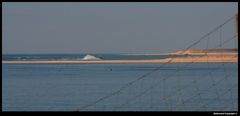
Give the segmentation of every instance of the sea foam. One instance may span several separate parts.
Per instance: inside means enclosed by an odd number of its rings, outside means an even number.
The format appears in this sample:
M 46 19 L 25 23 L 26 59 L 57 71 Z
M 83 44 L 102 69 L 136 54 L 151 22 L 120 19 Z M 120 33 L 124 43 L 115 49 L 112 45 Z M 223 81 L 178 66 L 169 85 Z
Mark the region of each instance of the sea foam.
M 81 59 L 84 60 L 101 60 L 101 59 L 96 57 L 92 55 L 87 54 L 84 58 Z

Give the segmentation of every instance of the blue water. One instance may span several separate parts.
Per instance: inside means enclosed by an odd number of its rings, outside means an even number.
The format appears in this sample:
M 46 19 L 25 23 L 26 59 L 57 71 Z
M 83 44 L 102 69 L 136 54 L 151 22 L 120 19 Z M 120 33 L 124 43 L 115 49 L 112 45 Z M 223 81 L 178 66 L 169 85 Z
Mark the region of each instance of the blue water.
M 237 63 L 179 63 L 165 64 L 158 63 L 154 64 L 2 64 L 3 71 L 2 78 L 2 105 L 3 111 L 237 111 L 238 107 L 238 67 Z M 105 98 L 96 103 L 100 98 Z
M 44 60 L 42 61 L 51 60 L 82 60 L 82 58 L 87 54 L 11 54 L 7 55 L 3 55 L 3 60 L 6 61 L 17 61 L 32 60 L 30 61 L 39 60 Z M 135 60 L 152 59 L 161 59 L 166 58 L 173 57 L 175 56 L 163 55 L 133 55 L 115 54 L 90 54 L 93 55 L 104 60 Z

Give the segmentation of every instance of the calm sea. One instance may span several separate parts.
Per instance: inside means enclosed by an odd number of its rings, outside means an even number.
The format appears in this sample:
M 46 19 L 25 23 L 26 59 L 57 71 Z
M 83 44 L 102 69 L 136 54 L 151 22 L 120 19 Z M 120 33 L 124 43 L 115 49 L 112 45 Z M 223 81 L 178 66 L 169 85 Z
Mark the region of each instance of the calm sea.
M 2 64 L 2 105 L 3 111 L 237 111 L 238 107 L 238 67 L 237 63 L 178 63 L 166 64 L 158 63 L 152 64 L 147 64 Z M 79 55 L 3 55 L 3 60 L 59 60 L 80 59 L 85 56 L 83 54 Z M 109 54 L 95 54 L 96 57 L 100 57 L 104 59 L 156 59 L 170 57 L 165 55 L 155 56 L 129 56 Z
M 6 61 L 24 61 L 32 60 L 30 61 L 39 60 L 43 60 L 41 61 L 50 60 L 82 60 L 82 58 L 87 54 L 13 54 L 9 55 L 3 55 L 2 59 Z M 152 59 L 161 59 L 170 57 L 174 57 L 175 56 L 163 55 L 133 55 L 115 54 L 90 54 L 93 55 L 96 57 L 100 58 L 104 60 L 135 60 Z

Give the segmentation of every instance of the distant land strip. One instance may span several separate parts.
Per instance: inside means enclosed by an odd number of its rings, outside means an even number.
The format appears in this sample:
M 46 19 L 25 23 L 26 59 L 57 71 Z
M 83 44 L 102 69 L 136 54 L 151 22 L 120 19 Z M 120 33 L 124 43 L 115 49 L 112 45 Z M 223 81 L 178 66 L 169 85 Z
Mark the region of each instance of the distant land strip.
M 80 60 L 68 60 L 60 61 L 62 60 L 48 61 L 2 61 L 3 64 L 105 64 L 110 63 L 115 64 L 132 63 L 165 63 L 170 61 L 170 63 L 182 63 L 199 62 L 219 62 L 238 62 L 238 56 L 193 56 L 189 57 L 180 57 L 172 58 L 160 59 L 142 60 L 84 60 L 86 61 Z

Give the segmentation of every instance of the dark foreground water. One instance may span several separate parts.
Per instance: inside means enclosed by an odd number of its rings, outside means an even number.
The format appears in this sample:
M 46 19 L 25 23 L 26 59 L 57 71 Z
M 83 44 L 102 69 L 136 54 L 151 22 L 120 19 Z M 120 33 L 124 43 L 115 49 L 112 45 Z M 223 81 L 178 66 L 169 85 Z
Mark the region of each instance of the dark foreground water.
M 238 81 L 237 77 L 238 71 L 237 63 L 194 63 L 190 64 L 178 63 L 164 65 L 160 63 L 158 64 L 56 64 L 3 64 L 2 84 L 2 105 L 3 111 L 90 111 L 174 111 L 237 111 L 238 107 Z

